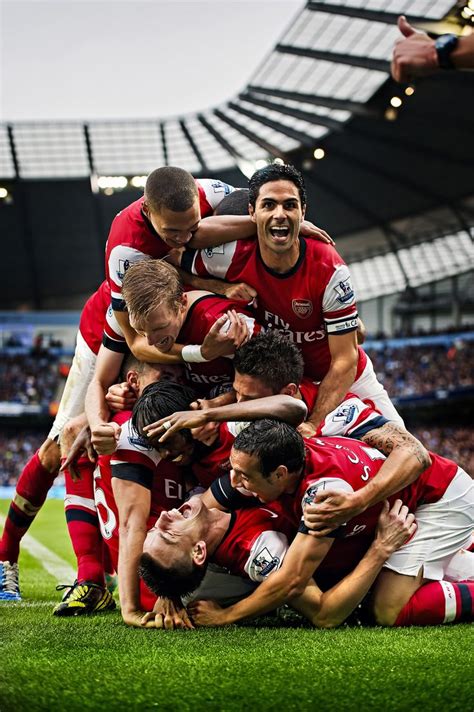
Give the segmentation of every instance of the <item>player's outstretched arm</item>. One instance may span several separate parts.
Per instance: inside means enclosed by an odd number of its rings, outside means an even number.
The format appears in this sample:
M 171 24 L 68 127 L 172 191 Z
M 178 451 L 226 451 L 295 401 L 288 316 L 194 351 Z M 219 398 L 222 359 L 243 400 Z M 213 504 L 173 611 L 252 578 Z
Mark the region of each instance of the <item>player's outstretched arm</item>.
M 92 446 L 98 454 L 110 454 L 115 451 L 117 440 L 120 434 L 120 426 L 116 423 L 109 423 L 110 412 L 105 397 L 107 390 L 118 378 L 123 359 L 123 354 L 110 351 L 101 345 L 98 355 L 93 378 L 87 389 L 85 400 L 85 411 L 90 428 Z
M 315 407 L 304 424 L 299 429 L 303 437 L 309 437 L 315 434 L 319 425 L 328 414 L 341 403 L 354 381 L 357 369 L 358 353 L 356 330 L 345 334 L 327 336 L 331 357 L 331 362 L 329 370 L 321 382 Z
M 244 619 L 261 615 L 276 608 L 294 597 L 298 597 L 303 594 L 309 581 L 317 567 L 326 555 L 332 544 L 332 539 L 316 539 L 298 533 L 289 548 L 281 568 L 260 585 L 251 595 L 239 602 L 225 609 L 221 609 L 215 605 L 207 606 L 205 602 L 198 602 L 190 604 L 189 608 L 193 622 L 200 626 L 208 626 L 232 624 Z
M 122 617 L 127 625 L 142 626 L 142 619 L 145 612 L 140 610 L 138 566 L 139 560 L 142 553 L 147 530 L 147 521 L 149 516 L 151 499 L 150 491 L 144 487 L 134 482 L 112 476 L 112 487 L 118 510 L 120 526 L 119 533 L 119 555 L 118 572 L 120 600 Z
M 304 421 L 307 411 L 305 404 L 301 401 L 291 396 L 285 395 L 276 395 L 248 401 L 194 411 L 181 411 L 148 425 L 144 429 L 149 437 L 161 436 L 159 442 L 164 442 L 176 432 L 184 428 L 194 428 L 201 427 L 210 422 L 240 421 L 245 422 L 269 417 L 278 419 L 295 426 Z

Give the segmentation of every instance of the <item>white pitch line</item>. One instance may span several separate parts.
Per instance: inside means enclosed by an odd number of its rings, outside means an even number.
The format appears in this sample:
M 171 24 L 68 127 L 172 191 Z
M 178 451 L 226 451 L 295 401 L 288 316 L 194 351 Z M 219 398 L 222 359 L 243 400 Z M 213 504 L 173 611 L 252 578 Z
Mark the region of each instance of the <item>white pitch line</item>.
M 21 544 L 33 557 L 39 561 L 46 570 L 49 573 L 56 579 L 58 583 L 72 583 L 76 578 L 76 572 L 68 563 L 27 533 L 23 538 Z M 4 516 L 0 514 L 0 525 L 4 526 L 5 520 Z

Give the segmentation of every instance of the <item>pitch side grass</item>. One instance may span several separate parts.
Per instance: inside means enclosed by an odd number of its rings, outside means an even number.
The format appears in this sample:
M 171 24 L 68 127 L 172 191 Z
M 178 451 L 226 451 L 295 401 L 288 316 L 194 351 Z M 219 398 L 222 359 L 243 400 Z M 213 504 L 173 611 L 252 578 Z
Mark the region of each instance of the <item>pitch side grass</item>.
M 0 604 L 0 712 L 31 710 L 157 710 L 182 712 L 204 710 L 314 710 L 318 712 L 381 710 L 435 710 L 469 712 L 474 708 L 473 660 L 474 636 L 470 624 L 396 630 L 345 628 L 327 632 L 297 627 L 276 627 L 270 618 L 261 625 L 169 632 L 125 628 L 117 611 L 87 618 L 60 619 L 52 617 L 52 606 L 60 599 L 55 580 L 31 554 L 23 550 L 20 561 L 22 604 Z M 61 501 L 48 501 L 30 531 L 34 538 L 72 566 L 74 559 L 65 526 Z M 7 502 L 0 502 L 0 513 L 6 514 Z

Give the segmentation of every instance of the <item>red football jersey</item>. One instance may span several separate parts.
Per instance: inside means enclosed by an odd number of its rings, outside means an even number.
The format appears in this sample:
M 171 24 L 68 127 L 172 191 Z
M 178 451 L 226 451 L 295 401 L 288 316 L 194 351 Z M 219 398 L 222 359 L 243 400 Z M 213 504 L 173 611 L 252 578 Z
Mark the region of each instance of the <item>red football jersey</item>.
M 144 198 L 140 198 L 117 214 L 112 223 L 106 246 L 105 259 L 106 278 L 109 283 L 111 291 L 113 309 L 117 311 L 123 311 L 125 307 L 122 297 L 122 283 L 124 274 L 129 265 L 146 257 L 157 258 L 163 258 L 171 249 L 160 237 L 142 211 Z M 218 180 L 206 179 L 201 179 L 195 182 L 198 189 L 201 217 L 209 216 L 225 196 L 233 191 L 232 187 Z
M 294 495 L 285 495 L 279 500 L 294 524 L 300 521 L 300 531 L 307 532 L 302 520 L 303 508 L 305 504 L 312 502 L 318 492 L 325 489 L 343 490 L 351 492 L 360 489 L 375 476 L 383 464 L 385 457 L 382 453 L 356 440 L 338 437 L 306 440 L 307 450 L 305 472 Z M 367 550 L 374 537 L 383 503 L 378 503 L 351 520 L 337 530 L 335 542 L 317 571 L 330 583 L 338 580 L 354 568 Z M 432 464 L 419 477 L 416 481 L 389 497 L 390 505 L 399 497 L 412 513 L 416 513 L 416 508 L 421 505 L 438 501 L 441 497 L 457 472 L 457 464 L 436 454 L 430 453 Z
M 272 573 L 280 568 L 289 545 L 296 532 L 296 528 L 283 513 L 266 506 L 247 508 L 232 513 L 229 527 L 222 541 L 211 558 L 213 562 L 228 569 L 231 574 L 247 577 L 256 582 L 262 582 Z
M 213 324 L 230 309 L 234 309 L 237 313 L 245 317 L 250 334 L 254 335 L 260 331 L 259 326 L 242 301 L 231 300 L 224 297 L 211 294 L 206 294 L 194 301 L 188 310 L 185 320 L 176 340 L 181 344 L 201 344 Z M 185 363 L 185 375 L 191 386 L 196 389 L 200 396 L 206 396 L 214 386 L 232 386 L 234 371 L 232 358 L 221 357 L 208 362 L 198 363 Z
M 151 491 L 151 502 L 148 528 L 152 527 L 161 511 L 180 506 L 184 502 L 185 487 L 183 470 L 171 463 L 161 461 L 157 451 L 149 446 L 134 429 L 130 419 L 132 411 L 125 411 L 116 414 L 112 420 L 121 425 L 122 429 L 116 452 L 111 455 L 100 456 L 94 476 L 95 498 L 103 538 L 110 550 L 113 562 L 117 567 L 119 544 L 119 530 L 118 511 L 112 489 L 112 476 L 135 482 Z
M 300 255 L 294 267 L 284 274 L 278 273 L 267 267 L 261 258 L 257 239 L 242 240 L 205 250 L 185 250 L 181 266 L 188 271 L 203 276 L 215 276 L 231 282 L 246 282 L 258 291 L 256 309 L 257 320 L 266 328 L 278 330 L 288 336 L 301 350 L 304 358 L 306 375 L 322 381 L 329 368 L 331 359 L 328 343 L 328 335 L 348 333 L 357 329 L 357 310 L 348 268 L 333 247 L 315 240 L 307 240 L 300 237 Z M 361 374 L 366 363 L 366 356 L 359 347 L 359 360 L 356 378 Z
M 83 308 L 80 319 L 79 330 L 81 334 L 93 353 L 97 354 L 102 342 L 106 314 L 110 301 L 110 288 L 106 280 L 104 281 L 93 295 L 87 301 Z

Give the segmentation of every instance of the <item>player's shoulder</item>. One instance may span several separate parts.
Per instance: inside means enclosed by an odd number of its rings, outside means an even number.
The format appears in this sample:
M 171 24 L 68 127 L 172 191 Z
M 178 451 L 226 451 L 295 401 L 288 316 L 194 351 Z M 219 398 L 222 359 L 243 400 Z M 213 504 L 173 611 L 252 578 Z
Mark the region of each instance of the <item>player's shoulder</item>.
M 316 239 L 310 238 L 301 238 L 304 240 L 307 258 L 316 259 L 323 264 L 333 267 L 346 264 L 343 259 L 336 249 L 336 248 L 331 245 Z

